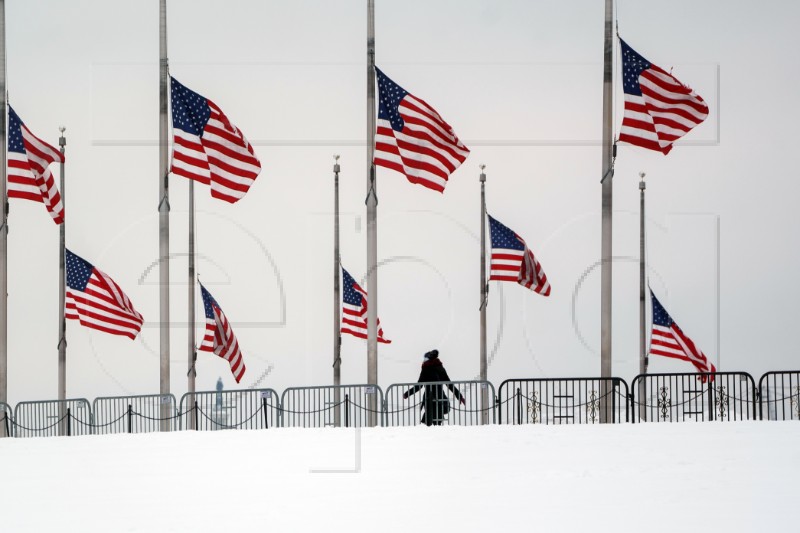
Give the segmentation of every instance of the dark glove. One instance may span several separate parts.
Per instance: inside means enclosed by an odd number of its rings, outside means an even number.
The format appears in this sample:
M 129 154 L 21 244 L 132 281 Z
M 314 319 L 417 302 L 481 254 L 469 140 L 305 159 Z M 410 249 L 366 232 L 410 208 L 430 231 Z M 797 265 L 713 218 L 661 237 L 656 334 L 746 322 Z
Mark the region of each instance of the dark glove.
M 407 391 L 403 393 L 403 399 L 408 399 L 408 393 Z
M 462 396 L 459 400 L 461 405 L 465 405 L 465 398 Z

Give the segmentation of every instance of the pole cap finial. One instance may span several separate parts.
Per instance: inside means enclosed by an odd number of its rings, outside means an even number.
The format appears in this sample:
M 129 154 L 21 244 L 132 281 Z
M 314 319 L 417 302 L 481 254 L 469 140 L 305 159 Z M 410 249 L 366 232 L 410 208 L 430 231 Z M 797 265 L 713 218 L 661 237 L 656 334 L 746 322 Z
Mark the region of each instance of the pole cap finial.
M 486 167 L 486 165 L 484 164 L 480 164 L 479 167 L 481 169 L 481 173 L 479 177 L 481 183 L 482 183 L 486 181 L 486 176 L 484 170 Z
M 62 125 L 58 127 L 61 135 L 60 134 L 59 141 L 59 146 L 63 148 L 66 144 L 66 140 L 64 136 L 64 131 L 65 133 L 66 127 Z
M 646 186 L 644 181 L 646 174 L 644 171 L 640 171 L 639 174 L 640 178 L 639 189 L 641 190 L 645 190 Z
M 340 155 L 338 154 L 334 154 L 334 156 L 333 156 L 335 161 L 334 168 L 334 173 L 338 174 L 340 171 L 340 167 L 338 161 L 340 157 Z

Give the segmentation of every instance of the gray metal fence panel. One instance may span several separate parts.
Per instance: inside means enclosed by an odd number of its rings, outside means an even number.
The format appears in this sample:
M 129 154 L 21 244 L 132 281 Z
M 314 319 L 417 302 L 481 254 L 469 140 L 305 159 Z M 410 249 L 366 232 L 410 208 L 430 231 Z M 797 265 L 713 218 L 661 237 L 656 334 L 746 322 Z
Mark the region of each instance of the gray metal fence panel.
M 686 373 L 650 374 L 636 376 L 631 384 L 633 421 L 661 422 L 758 420 L 759 416 L 757 393 L 752 375 L 742 372 L 718 372 L 713 374 L 707 373 Z
M 15 437 L 26 437 L 84 435 L 93 434 L 93 419 L 91 407 L 87 399 L 76 399 L 41 401 L 28 401 L 18 403 L 15 408 L 13 420 L 13 433 Z
M 763 375 L 759 380 L 758 389 L 760 393 L 760 415 L 762 420 L 800 420 L 800 371 L 771 371 Z
M 298 387 L 286 388 L 281 397 L 282 427 L 367 427 L 373 419 L 376 425 L 383 425 L 383 392 L 379 386 L 360 384 L 356 385 Z
M 165 429 L 171 431 L 177 428 L 177 405 L 176 398 L 171 394 L 154 394 L 114 397 L 98 397 L 93 402 L 93 410 L 95 429 L 96 434 L 141 433 L 162 431 L 161 419 L 164 408 L 170 412 Z
M 230 429 L 265 429 L 278 427 L 280 422 L 280 407 L 278 393 L 272 389 L 259 389 L 230 390 L 218 391 L 206 391 L 183 394 L 180 403 L 180 429 L 195 429 L 203 431 L 210 431 Z
M 489 381 L 445 381 L 439 382 L 391 384 L 385 392 L 385 426 L 446 425 L 458 425 L 463 426 L 480 425 L 484 423 L 495 423 L 495 388 Z M 465 400 L 463 406 L 459 401 L 458 394 Z M 430 413 L 425 412 L 430 409 Z
M 605 422 L 614 423 L 627 422 L 629 418 L 628 385 L 622 378 L 565 378 L 511 379 L 504 381 L 499 387 L 497 405 L 499 423 L 516 425 L 525 424 L 591 424 Z
M 12 429 L 13 428 L 12 421 L 12 411 L 11 406 L 3 402 L 0 402 L 0 438 L 13 436 Z

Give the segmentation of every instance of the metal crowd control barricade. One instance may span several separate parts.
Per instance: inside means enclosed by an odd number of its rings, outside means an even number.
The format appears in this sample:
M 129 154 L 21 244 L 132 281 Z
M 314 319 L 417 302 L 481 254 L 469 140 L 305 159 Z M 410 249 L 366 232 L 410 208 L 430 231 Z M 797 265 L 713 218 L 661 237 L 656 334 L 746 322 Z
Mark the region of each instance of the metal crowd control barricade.
M 565 378 L 513 379 L 505 380 L 499 387 L 497 406 L 499 423 L 516 425 L 525 424 L 591 424 L 604 422 L 613 423 L 627 422 L 629 418 L 628 385 L 622 378 Z
M 760 393 L 760 416 L 762 420 L 800 420 L 800 371 L 771 371 L 763 375 L 759 380 L 758 389 Z
M 354 385 L 298 387 L 286 388 L 281 397 L 282 427 L 368 427 L 371 413 L 380 426 L 384 424 L 382 407 L 384 395 L 380 387 L 376 385 L 359 384 Z M 370 403 L 374 398 L 378 413 L 370 412 Z
M 386 390 L 385 417 L 387 427 L 423 425 L 457 425 L 464 426 L 481 425 L 484 411 L 489 414 L 488 419 L 489 423 L 495 423 L 496 419 L 494 406 L 495 388 L 489 381 L 440 381 L 436 382 L 391 384 Z M 464 397 L 465 405 L 461 404 L 454 391 L 455 389 Z M 487 405 L 482 405 L 483 390 L 487 391 Z M 431 408 L 431 413 L 426 412 L 426 405 Z
M 758 398 L 754 380 L 749 374 L 742 372 L 718 372 L 714 373 L 676 373 L 637 375 L 630 386 L 634 393 L 631 400 L 635 421 L 657 422 L 758 420 Z
M 206 391 L 183 394 L 180 403 L 180 411 L 181 429 L 194 429 L 204 431 L 210 431 L 230 429 L 266 429 L 279 426 L 279 415 L 280 409 L 277 392 L 272 389 L 257 389 Z
M 12 421 L 12 411 L 11 406 L 3 402 L 0 402 L 0 424 L 0 438 L 13 436 L 12 430 L 13 426 Z
M 87 399 L 76 399 L 20 402 L 16 405 L 13 420 L 13 433 L 15 437 L 25 437 L 89 435 L 93 433 L 93 419 L 91 407 Z
M 171 417 L 165 421 L 171 432 L 177 427 L 177 405 L 176 398 L 171 394 L 164 395 L 158 394 L 146 395 L 125 396 L 117 397 L 98 397 L 93 402 L 93 407 L 95 434 L 141 433 L 161 431 L 161 416 L 165 403 Z

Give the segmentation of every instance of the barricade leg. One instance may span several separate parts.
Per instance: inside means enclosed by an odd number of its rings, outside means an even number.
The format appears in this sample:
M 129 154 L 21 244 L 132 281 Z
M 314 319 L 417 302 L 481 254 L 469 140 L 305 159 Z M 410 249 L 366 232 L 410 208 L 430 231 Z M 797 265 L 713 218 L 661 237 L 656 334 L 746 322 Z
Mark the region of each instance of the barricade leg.
M 495 406 L 497 421 L 498 424 L 502 424 L 502 406 L 500 403 L 499 395 L 498 395 L 496 396 L 495 397 Z
M 349 394 L 345 394 L 345 427 L 349 429 Z
M 713 382 L 709 379 L 708 395 L 709 401 L 709 421 L 714 421 L 714 389 Z M 713 373 L 712 376 L 713 378 Z
M 631 406 L 633 413 L 636 413 L 638 411 L 639 417 L 642 422 L 646 421 L 647 415 L 647 406 L 645 401 L 647 392 L 646 386 L 647 386 L 645 379 L 641 379 L 638 384 L 638 395 L 640 404 L 638 410 L 636 408 L 636 404 L 632 401 Z M 634 391 L 635 387 L 631 387 L 631 396 L 634 397 Z M 633 418 L 635 422 L 636 415 L 634 414 Z
M 611 423 L 618 423 L 617 417 L 616 402 L 616 396 L 618 389 L 618 385 L 615 381 L 612 385 L 612 390 L 611 397 L 612 395 L 611 408 Z

